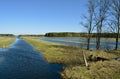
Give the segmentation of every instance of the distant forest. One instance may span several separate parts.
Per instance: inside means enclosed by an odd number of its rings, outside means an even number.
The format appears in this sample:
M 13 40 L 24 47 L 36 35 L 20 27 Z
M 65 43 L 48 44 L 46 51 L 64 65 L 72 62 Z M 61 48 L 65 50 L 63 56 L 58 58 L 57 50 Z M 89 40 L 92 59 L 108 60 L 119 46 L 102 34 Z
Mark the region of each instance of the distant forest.
M 84 33 L 80 32 L 81 33 L 71 32 L 50 32 L 52 33 L 47 33 L 44 35 L 37 35 L 31 34 L 19 35 L 19 37 L 23 36 L 30 37 L 88 37 L 88 35 L 88 33 Z M 101 37 L 111 38 L 115 38 L 116 37 L 116 33 L 103 33 L 102 32 Z M 0 36 L 16 36 L 13 34 L 0 34 Z M 89 36 L 94 37 L 98 36 L 97 35 L 97 33 L 93 33 L 90 35 Z
M 88 34 L 89 33 L 82 33 L 68 32 L 52 32 L 50 33 L 46 33 L 45 36 L 48 37 L 88 37 Z M 114 38 L 116 37 L 116 33 L 101 33 L 101 37 Z M 94 37 L 98 36 L 97 35 L 97 33 L 93 33 L 89 35 L 89 36 Z
M 0 34 L 0 36 L 15 36 L 12 34 Z
M 46 35 L 38 35 L 30 34 L 26 34 L 24 35 L 19 35 L 19 37 L 23 36 L 28 37 L 44 37 Z

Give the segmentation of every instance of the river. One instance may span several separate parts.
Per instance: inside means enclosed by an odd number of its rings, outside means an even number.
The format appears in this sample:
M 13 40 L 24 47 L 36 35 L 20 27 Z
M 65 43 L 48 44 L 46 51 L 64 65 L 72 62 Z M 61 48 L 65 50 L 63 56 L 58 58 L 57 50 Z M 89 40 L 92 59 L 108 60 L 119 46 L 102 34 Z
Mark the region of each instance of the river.
M 49 64 L 42 56 L 40 51 L 38 51 L 34 50 L 33 46 L 29 44 L 22 39 L 21 38 L 17 38 L 15 42 L 12 44 L 11 44 L 9 48 L 5 49 L 0 49 L 0 79 L 61 79 L 61 77 L 59 73 L 62 69 L 62 66 L 57 64 Z

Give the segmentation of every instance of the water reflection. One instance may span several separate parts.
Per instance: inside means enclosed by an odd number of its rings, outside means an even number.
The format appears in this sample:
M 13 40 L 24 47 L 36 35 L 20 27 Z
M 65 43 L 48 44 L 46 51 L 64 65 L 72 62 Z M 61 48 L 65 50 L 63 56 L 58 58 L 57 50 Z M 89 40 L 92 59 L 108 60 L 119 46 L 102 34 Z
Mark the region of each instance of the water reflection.
M 41 53 L 39 53 L 33 49 L 33 47 L 25 42 L 25 41 L 21 39 L 17 39 L 10 47 L 10 48 L 2 50 L 0 50 L 0 56 L 3 58 L 1 63 L 0 64 L 0 79 L 61 79 L 59 74 L 58 73 L 62 68 L 62 66 L 60 65 L 52 64 L 48 64 L 40 54 Z

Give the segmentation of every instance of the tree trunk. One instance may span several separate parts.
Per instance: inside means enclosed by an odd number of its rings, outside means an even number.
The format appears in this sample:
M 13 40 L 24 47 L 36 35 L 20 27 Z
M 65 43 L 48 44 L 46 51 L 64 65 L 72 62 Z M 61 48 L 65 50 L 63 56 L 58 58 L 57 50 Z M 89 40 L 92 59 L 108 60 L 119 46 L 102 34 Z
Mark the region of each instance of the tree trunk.
M 100 47 L 100 38 L 101 34 L 100 36 L 101 32 L 100 34 L 100 28 L 96 28 L 98 29 L 97 33 L 98 31 L 96 38 L 96 49 L 98 50 Z
M 90 48 L 90 37 L 88 37 L 87 42 L 87 50 L 91 49 Z
M 118 48 L 118 44 L 119 36 L 119 21 L 120 20 L 118 16 L 117 29 L 118 27 L 117 31 L 116 36 L 116 43 L 115 50 L 119 49 Z M 118 15 L 119 15 L 119 14 L 118 13 Z
M 118 48 L 118 42 L 119 34 L 117 32 L 116 37 L 116 43 L 115 50 L 119 49 Z

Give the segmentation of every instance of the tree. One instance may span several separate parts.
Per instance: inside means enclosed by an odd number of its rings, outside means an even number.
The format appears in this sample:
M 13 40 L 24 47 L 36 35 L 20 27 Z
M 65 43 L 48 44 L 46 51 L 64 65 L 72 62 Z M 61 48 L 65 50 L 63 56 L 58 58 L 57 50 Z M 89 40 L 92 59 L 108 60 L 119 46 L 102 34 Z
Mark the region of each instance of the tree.
M 112 20 L 113 18 L 112 22 L 114 25 L 115 30 L 116 28 L 116 34 L 115 32 L 116 36 L 116 41 L 115 50 L 119 49 L 118 48 L 118 42 L 119 38 L 120 24 L 120 0 L 112 0 L 112 8 L 111 13 L 113 17 Z
M 108 0 L 96 0 L 97 2 L 97 8 L 94 15 L 95 15 L 95 22 L 97 35 L 96 38 L 96 49 L 99 49 L 100 47 L 100 43 L 101 37 L 102 29 L 107 17 L 107 13 L 109 9 L 109 5 L 110 1 Z
M 84 18 L 86 21 L 86 23 L 82 23 L 84 22 L 80 23 L 87 29 L 87 50 L 91 49 L 90 48 L 90 41 L 93 29 L 94 29 L 93 24 L 94 15 L 95 7 L 95 0 L 88 0 L 87 9 L 88 9 L 87 13 L 88 11 L 88 15 L 86 16 L 84 16 Z

